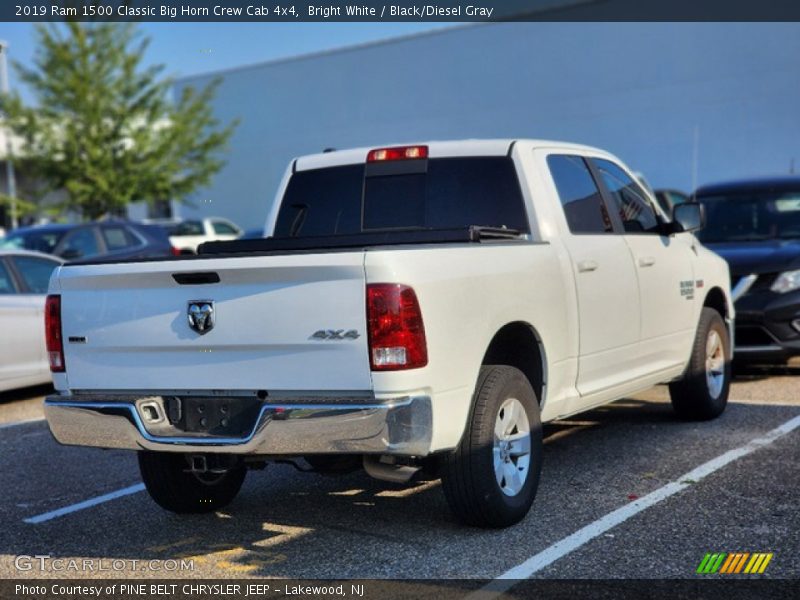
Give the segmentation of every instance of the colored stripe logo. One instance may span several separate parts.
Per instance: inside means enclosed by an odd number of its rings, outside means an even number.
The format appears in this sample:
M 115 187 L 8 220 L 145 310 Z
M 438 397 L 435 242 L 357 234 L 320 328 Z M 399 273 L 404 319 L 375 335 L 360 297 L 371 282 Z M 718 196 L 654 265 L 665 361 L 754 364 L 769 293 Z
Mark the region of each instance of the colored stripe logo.
M 699 574 L 760 574 L 764 573 L 773 556 L 773 553 L 756 553 L 740 552 L 738 553 L 706 553 L 696 571 Z

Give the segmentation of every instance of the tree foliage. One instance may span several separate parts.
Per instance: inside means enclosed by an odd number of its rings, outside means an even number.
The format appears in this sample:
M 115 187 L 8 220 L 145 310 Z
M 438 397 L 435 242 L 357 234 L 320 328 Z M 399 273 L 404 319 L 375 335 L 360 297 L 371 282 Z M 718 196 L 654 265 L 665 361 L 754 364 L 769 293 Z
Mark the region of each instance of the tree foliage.
M 35 215 L 39 211 L 39 207 L 35 203 L 18 198 L 13 199 L 6 194 L 0 194 L 0 208 L 10 211 L 13 204 L 13 206 L 18 217 L 23 217 Z M 0 226 L 2 226 L 2 221 L 0 221 Z
M 138 34 L 133 24 L 68 22 L 63 24 L 37 25 L 38 49 L 31 69 L 15 63 L 19 76 L 34 94 L 36 102 L 27 106 L 18 94 L 2 98 L 2 107 L 12 130 L 25 140 L 25 158 L 33 174 L 51 190 L 66 191 L 65 208 L 76 210 L 86 217 L 95 218 L 106 213 L 121 213 L 129 203 L 137 201 L 181 200 L 208 182 L 224 164 L 221 154 L 236 124 L 221 125 L 213 116 L 210 104 L 215 92 L 217 81 L 200 90 L 185 86 L 178 97 L 171 98 L 172 80 L 162 77 L 163 65 L 145 67 L 143 58 L 150 41 Z

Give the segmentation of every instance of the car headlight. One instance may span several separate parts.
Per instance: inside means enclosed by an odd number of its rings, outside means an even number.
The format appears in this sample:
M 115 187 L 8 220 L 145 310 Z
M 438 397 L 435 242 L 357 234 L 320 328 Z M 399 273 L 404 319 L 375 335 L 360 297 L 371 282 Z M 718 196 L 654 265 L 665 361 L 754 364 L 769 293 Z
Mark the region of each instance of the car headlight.
M 780 293 L 784 293 L 800 289 L 800 270 L 781 272 L 772 285 L 770 290 Z

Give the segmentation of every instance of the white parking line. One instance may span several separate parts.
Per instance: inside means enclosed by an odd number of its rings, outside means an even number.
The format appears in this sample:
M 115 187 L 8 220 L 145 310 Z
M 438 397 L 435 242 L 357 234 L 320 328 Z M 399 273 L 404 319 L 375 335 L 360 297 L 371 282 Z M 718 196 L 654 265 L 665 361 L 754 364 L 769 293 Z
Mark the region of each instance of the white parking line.
M 42 422 L 46 420 L 43 418 L 34 418 L 36 419 L 31 419 L 0 424 L 0 430 L 13 428 L 14 427 L 31 423 Z
M 572 534 L 558 541 L 542 551 L 502 574 L 482 588 L 465 597 L 471 600 L 489 600 L 498 596 L 512 588 L 518 580 L 529 578 L 554 562 L 637 514 L 658 503 L 684 490 L 732 462 L 772 443 L 800 426 L 800 414 L 776 428 L 742 446 L 727 452 L 701 465 L 671 482 L 643 497 L 633 501 L 593 522 Z
M 140 483 L 122 489 L 55 510 L 22 520 L 26 523 L 33 524 L 37 524 L 104 503 L 122 497 L 143 491 L 145 488 L 144 484 Z

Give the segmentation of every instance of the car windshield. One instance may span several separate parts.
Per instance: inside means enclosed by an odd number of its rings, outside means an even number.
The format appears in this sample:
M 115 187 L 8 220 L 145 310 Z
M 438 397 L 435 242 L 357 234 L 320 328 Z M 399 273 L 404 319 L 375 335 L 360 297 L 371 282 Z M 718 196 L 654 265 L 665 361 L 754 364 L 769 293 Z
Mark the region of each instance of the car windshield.
M 51 254 L 66 231 L 55 231 L 51 230 L 35 231 L 23 232 L 12 232 L 4 238 L 0 239 L 0 248 L 11 249 L 24 249 L 42 252 Z
M 191 236 L 204 235 L 203 224 L 199 221 L 185 221 L 173 226 L 168 229 L 170 236 Z
M 745 193 L 731 193 L 720 195 L 699 196 L 697 200 L 705 206 L 706 214 L 706 226 L 699 233 L 700 240 L 705 243 L 772 240 L 777 239 L 800 239 L 800 190 L 796 191 L 749 191 Z

